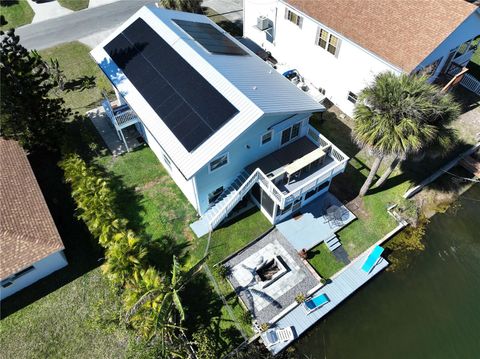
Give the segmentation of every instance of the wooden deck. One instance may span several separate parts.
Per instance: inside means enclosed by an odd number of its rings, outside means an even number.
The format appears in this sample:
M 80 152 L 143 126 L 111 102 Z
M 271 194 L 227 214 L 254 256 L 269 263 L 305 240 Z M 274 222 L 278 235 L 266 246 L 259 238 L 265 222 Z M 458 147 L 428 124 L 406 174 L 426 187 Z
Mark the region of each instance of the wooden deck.
M 389 263 L 382 257 L 369 274 L 360 269 L 373 248 L 370 248 L 345 268 L 332 277 L 331 282 L 316 290 L 312 295 L 313 296 L 325 293 L 331 301 L 310 314 L 306 314 L 303 305 L 298 305 L 292 310 L 275 322 L 275 327 L 280 328 L 284 328 L 292 326 L 295 336 L 295 340 L 313 325 L 373 277 L 387 267 Z M 293 341 L 276 344 L 268 349 L 275 355 L 290 345 Z

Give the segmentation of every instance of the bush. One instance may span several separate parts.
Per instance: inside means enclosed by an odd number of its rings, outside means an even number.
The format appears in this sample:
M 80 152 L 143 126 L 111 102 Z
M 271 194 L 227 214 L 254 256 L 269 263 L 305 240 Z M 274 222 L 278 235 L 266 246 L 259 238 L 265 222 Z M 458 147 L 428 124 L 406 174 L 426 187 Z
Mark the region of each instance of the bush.
M 217 345 L 214 339 L 213 340 L 211 335 L 207 329 L 202 329 L 192 334 L 195 345 L 197 349 L 196 354 L 199 359 L 217 359 L 216 351 Z
M 217 269 L 218 273 L 221 278 L 224 279 L 230 274 L 230 268 L 226 266 L 221 265 L 217 267 Z
M 300 304 L 301 303 L 305 302 L 306 298 L 304 294 L 302 293 L 298 293 L 295 297 L 295 301 Z

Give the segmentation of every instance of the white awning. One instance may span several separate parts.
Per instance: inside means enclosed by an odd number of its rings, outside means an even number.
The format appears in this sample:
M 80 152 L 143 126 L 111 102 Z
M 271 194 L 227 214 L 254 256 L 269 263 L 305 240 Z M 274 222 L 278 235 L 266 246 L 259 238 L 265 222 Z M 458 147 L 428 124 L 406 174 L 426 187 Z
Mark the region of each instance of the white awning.
M 285 170 L 288 176 L 290 176 L 295 173 L 306 167 L 317 160 L 321 159 L 327 154 L 320 148 L 317 149 L 298 159 L 292 163 L 286 166 L 285 165 Z

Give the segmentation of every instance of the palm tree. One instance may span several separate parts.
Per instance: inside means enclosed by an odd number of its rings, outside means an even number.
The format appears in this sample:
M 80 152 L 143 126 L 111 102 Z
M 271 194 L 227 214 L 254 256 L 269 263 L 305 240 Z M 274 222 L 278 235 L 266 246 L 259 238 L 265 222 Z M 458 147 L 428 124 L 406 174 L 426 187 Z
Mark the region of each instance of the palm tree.
M 148 252 L 142 240 L 129 230 L 130 231 L 114 234 L 111 243 L 106 252 L 106 261 L 103 266 L 103 271 L 112 282 L 122 287 L 130 277 L 144 268 L 145 259 L 147 256 Z
M 427 77 L 421 76 L 397 75 L 391 72 L 387 72 L 376 75 L 373 84 L 365 88 L 359 95 L 359 101 L 354 111 L 355 124 L 353 131 L 354 141 L 374 154 L 375 159 L 368 176 L 358 195 L 363 196 L 370 187 L 383 159 L 389 156 L 394 158 L 389 167 L 377 182 L 377 186 L 382 185 L 401 161 L 409 155 L 427 151 L 438 147 L 445 150 L 451 146 L 455 138 L 455 133 L 448 125 L 457 118 L 460 112 L 460 107 L 449 94 L 442 94 L 437 87 L 428 83 Z
M 157 6 L 172 10 L 194 13 L 203 13 L 201 5 L 202 1 L 200 0 L 160 0 L 157 4 Z
M 157 270 L 151 267 L 145 270 L 141 270 L 134 273 L 131 279 L 126 285 L 125 302 L 127 312 L 126 317 L 127 321 L 143 335 L 147 340 L 151 340 L 156 336 L 160 336 L 163 342 L 169 342 L 173 340 L 175 330 L 182 329 L 180 325 L 185 318 L 185 313 L 180 298 L 179 293 L 183 288 L 200 270 L 207 257 L 203 258 L 187 272 L 182 272 L 179 263 L 174 255 L 171 276 L 168 278 L 162 278 Z

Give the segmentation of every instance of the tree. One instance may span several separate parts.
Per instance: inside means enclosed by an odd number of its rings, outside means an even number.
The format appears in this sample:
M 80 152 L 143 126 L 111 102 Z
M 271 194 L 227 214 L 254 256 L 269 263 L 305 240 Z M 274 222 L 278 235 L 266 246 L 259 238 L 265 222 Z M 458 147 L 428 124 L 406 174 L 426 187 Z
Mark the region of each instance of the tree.
M 160 0 L 157 4 L 159 6 L 167 9 L 193 13 L 204 13 L 201 6 L 202 0 Z
M 170 357 L 182 357 L 185 349 L 179 350 L 181 346 L 183 329 L 181 325 L 186 316 L 179 294 L 183 288 L 200 270 L 207 257 L 205 257 L 189 270 L 185 272 L 181 271 L 180 265 L 174 255 L 171 273 L 170 277 L 162 277 L 156 269 L 152 267 L 135 272 L 129 282 L 127 282 L 124 298 L 127 322 L 143 336 L 148 341 L 158 340 L 161 345 L 161 350 Z
M 6 33 L 0 32 L 1 39 L 0 56 L 0 88 L 1 92 L 0 103 L 0 120 L 1 136 L 17 140 L 25 149 L 30 150 L 37 148 L 56 149 L 60 145 L 64 128 L 64 121 L 72 115 L 72 111 L 64 107 L 64 102 L 62 98 L 50 98 L 49 93 L 54 85 L 41 57 L 37 53 L 27 51 L 19 42 L 19 38 L 12 29 Z
M 410 76 L 405 74 L 397 75 L 391 72 L 385 72 L 377 75 L 371 85 L 362 90 L 359 96 L 359 101 L 354 111 L 355 124 L 353 131 L 353 137 L 356 143 L 370 151 L 376 157 L 368 176 L 358 195 L 363 196 L 371 186 L 374 178 L 384 158 L 389 156 L 393 157 L 389 167 L 375 185 L 381 186 L 403 159 L 410 155 L 439 148 L 445 150 L 451 146 L 455 139 L 455 132 L 447 126 L 457 118 L 460 112 L 460 107 L 449 94 L 442 94 L 436 86 L 428 83 L 428 78 L 423 76 Z

